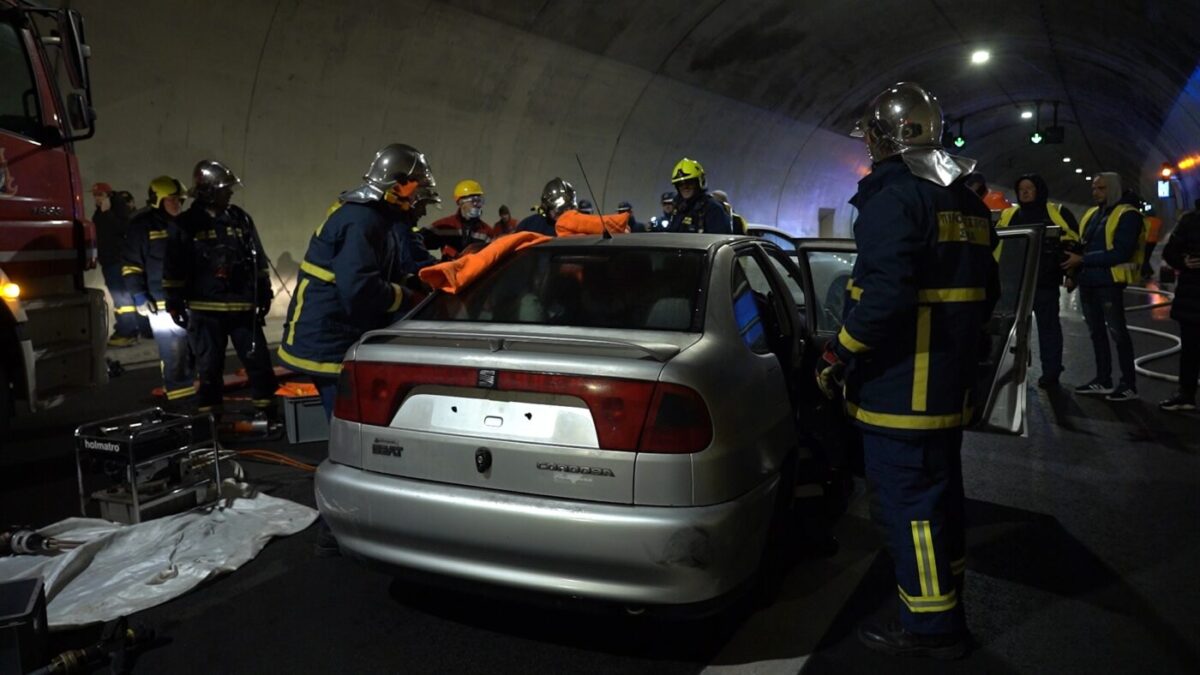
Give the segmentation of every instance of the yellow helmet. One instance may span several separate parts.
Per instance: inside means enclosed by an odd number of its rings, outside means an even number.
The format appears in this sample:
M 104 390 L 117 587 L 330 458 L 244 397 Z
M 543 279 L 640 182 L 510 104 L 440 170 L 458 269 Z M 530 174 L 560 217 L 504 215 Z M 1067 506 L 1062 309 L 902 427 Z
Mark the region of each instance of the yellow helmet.
M 159 207 L 164 198 L 173 196 L 182 199 L 186 198 L 186 190 L 181 182 L 178 179 L 165 175 L 154 178 L 150 183 L 148 191 L 148 205 L 154 208 Z
M 454 189 L 454 198 L 456 202 L 464 197 L 477 195 L 482 197 L 484 193 L 480 183 L 474 180 L 467 179 L 459 182 Z
M 676 164 L 673 171 L 671 179 L 672 184 L 678 185 L 681 182 L 694 179 L 698 181 L 701 189 L 706 188 L 706 181 L 705 172 L 701 164 L 696 161 L 685 157 Z

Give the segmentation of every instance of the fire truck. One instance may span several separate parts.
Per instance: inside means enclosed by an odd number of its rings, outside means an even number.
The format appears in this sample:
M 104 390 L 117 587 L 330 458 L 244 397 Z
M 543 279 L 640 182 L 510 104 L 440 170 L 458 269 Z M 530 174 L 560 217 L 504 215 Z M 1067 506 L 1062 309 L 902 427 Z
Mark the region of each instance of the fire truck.
M 103 292 L 84 287 L 84 272 L 96 266 L 95 228 L 85 215 L 82 184 L 74 144 L 94 135 L 94 119 L 88 71 L 88 53 L 81 14 L 72 10 L 47 7 L 27 0 L 0 0 L 0 299 L 0 448 L 13 415 L 20 409 L 33 412 L 50 408 L 107 380 L 104 352 L 108 327 L 108 311 Z

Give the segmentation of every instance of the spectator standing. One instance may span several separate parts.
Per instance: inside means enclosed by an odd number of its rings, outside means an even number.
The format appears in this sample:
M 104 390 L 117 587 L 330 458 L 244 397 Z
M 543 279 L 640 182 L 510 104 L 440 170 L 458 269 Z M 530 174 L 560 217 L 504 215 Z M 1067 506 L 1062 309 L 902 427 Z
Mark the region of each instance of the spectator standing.
M 1163 253 L 1163 259 L 1177 271 L 1177 282 L 1171 317 L 1180 324 L 1181 348 L 1178 391 L 1170 398 L 1161 402 L 1158 407 L 1167 411 L 1184 411 L 1195 410 L 1197 380 L 1200 375 L 1200 200 L 1196 200 L 1194 211 L 1184 214 L 1166 243 Z
M 1013 226 L 1037 224 L 1057 225 L 1062 233 L 1060 238 L 1044 239 L 1034 301 L 1034 312 L 1037 326 L 1042 374 L 1037 385 L 1042 388 L 1057 388 L 1062 370 L 1063 336 L 1060 318 L 1060 288 L 1063 282 L 1062 264 L 1064 260 L 1062 242 L 1067 241 L 1078 242 L 1076 219 L 1070 211 L 1061 205 L 1048 202 L 1048 187 L 1043 178 L 1036 174 L 1027 174 L 1019 178 L 1015 186 L 1019 204 L 1003 210 L 997 224 L 998 229 Z M 995 252 L 998 261 L 1002 249 L 998 247 Z
M 1078 395 L 1103 395 L 1109 401 L 1129 401 L 1138 399 L 1132 339 L 1126 324 L 1123 289 L 1140 277 L 1145 238 L 1143 221 L 1138 209 L 1121 202 L 1121 180 L 1117 173 L 1102 172 L 1093 179 L 1092 194 L 1095 205 L 1084 214 L 1081 225 L 1082 254 L 1069 252 L 1062 268 L 1068 272 L 1078 270 L 1076 279 L 1081 295 L 1080 300 L 1095 352 L 1097 374 L 1093 380 L 1074 389 Z M 1112 361 L 1109 343 L 1110 334 L 1116 346 L 1122 378 L 1116 387 L 1112 387 Z
M 497 237 L 512 233 L 516 230 L 518 223 L 512 216 L 509 208 L 506 204 L 499 207 L 499 220 L 492 226 L 493 232 L 493 237 Z

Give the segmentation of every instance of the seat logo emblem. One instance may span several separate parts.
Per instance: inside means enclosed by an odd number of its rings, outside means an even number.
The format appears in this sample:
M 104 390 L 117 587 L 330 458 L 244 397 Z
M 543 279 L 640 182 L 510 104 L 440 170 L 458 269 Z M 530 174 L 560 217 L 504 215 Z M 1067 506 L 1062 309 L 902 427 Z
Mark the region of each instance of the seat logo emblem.
M 487 369 L 481 369 L 478 371 L 477 382 L 477 386 L 483 388 L 494 389 L 496 386 L 496 378 L 497 374 L 495 370 Z

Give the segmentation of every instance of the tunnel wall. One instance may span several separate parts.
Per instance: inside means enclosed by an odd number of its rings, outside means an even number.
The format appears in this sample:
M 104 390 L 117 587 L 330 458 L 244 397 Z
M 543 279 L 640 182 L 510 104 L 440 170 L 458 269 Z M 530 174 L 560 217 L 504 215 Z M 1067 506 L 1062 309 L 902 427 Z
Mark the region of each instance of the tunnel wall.
M 847 237 L 854 211 L 846 203 L 868 163 L 860 142 L 597 54 L 526 33 L 510 26 L 441 3 L 293 0 L 272 2 L 90 1 L 72 3 L 86 16 L 98 119 L 97 137 L 78 146 L 85 183 L 104 180 L 141 198 L 150 177 L 165 172 L 188 181 L 195 161 L 208 156 L 226 161 L 244 181 L 244 190 L 234 198 L 254 216 L 269 254 L 288 278 L 325 211 L 339 192 L 355 185 L 378 147 L 393 141 L 410 143 L 427 154 L 444 196 L 463 178 L 479 179 L 488 195 L 484 218 L 493 221 L 500 203 L 508 204 L 517 218 L 527 213 L 547 180 L 559 174 L 575 184 L 582 198 L 590 196 L 574 157 L 578 153 L 597 197 L 610 212 L 621 199 L 631 201 L 640 220 L 658 214 L 658 195 L 669 188 L 670 169 L 684 154 L 704 163 L 711 187 L 724 188 L 747 220 L 816 236 L 819 208 L 834 209 L 834 232 Z M 454 206 L 445 205 L 429 217 L 448 214 Z

